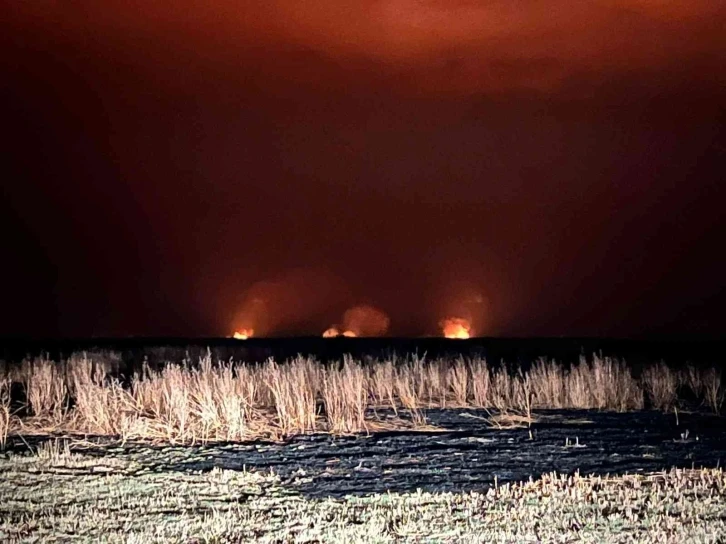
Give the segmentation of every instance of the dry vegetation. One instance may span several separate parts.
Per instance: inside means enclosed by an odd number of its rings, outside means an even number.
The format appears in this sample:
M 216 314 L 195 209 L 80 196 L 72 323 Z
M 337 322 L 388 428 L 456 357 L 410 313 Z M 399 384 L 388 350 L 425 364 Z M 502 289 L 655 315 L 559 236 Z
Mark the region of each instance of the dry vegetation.
M 300 357 L 282 364 L 271 360 L 261 365 L 232 362 L 213 362 L 209 354 L 196 364 L 186 361 L 155 370 L 145 366 L 122 383 L 118 375 L 119 358 L 116 354 L 77 354 L 62 363 L 43 359 L 28 360 L 6 370 L 0 381 L 0 443 L 4 443 L 7 433 L 58 432 L 116 436 L 122 439 L 156 439 L 179 443 L 244 440 L 259 437 L 277 437 L 316 431 L 352 433 L 375 429 L 377 408 L 389 408 L 401 416 L 400 425 L 423 425 L 427 408 L 476 407 L 495 411 L 499 422 L 503 416 L 522 423 L 532 423 L 532 410 L 572 408 L 623 411 L 638 410 L 648 406 L 661 410 L 671 410 L 678 405 L 681 392 L 718 414 L 723 406 L 725 391 L 721 372 L 713 368 L 703 369 L 690 366 L 678 372 L 661 363 L 644 369 L 640 376 L 634 376 L 625 362 L 596 356 L 571 366 L 541 359 L 526 370 L 501 365 L 491 366 L 484 359 L 430 360 L 420 357 L 363 362 L 347 357 L 338 364 L 324 365 L 310 358 Z M 11 403 L 10 393 L 13 383 L 20 383 L 25 394 L 25 406 L 17 407 Z
M 4 542 L 221 542 L 350 542 L 373 543 L 406 542 L 473 543 L 495 542 L 686 543 L 717 543 L 726 539 L 726 475 L 721 469 L 685 470 L 612 477 L 549 474 L 526 482 L 501 485 L 484 492 L 451 493 L 411 492 L 337 498 L 308 498 L 297 490 L 298 480 L 284 481 L 275 473 L 215 468 L 205 472 L 155 469 L 159 462 L 168 462 L 174 455 L 157 449 L 129 452 L 113 451 L 102 457 L 71 451 L 66 443 L 50 442 L 38 448 L 34 455 L 11 454 L 0 459 L 0 539 Z
M 9 379 L 5 378 L 6 379 L 0 379 L 0 450 L 5 447 L 10 421 L 10 387 L 11 383 Z
M 316 479 L 303 469 L 281 479 L 277 474 L 215 468 L 204 472 L 196 470 L 201 459 L 210 460 L 209 445 L 199 448 L 138 445 L 127 449 L 111 441 L 105 452 L 86 450 L 76 435 L 76 441 L 52 440 L 30 448 L 30 455 L 12 451 L 0 455 L 0 540 L 4 542 L 58 542 L 70 540 L 93 542 L 573 542 L 720 542 L 726 538 L 726 477 L 721 470 L 675 470 L 654 474 L 610 477 L 550 474 L 528 482 L 499 485 L 481 493 L 393 493 L 311 499 L 300 491 Z M 718 413 L 724 403 L 724 387 L 720 371 L 690 366 L 679 372 L 659 363 L 635 375 L 622 361 L 598 357 L 569 366 L 542 359 L 528 368 L 489 365 L 484 359 L 430 360 L 421 357 L 361 362 L 348 357 L 330 366 L 302 356 L 282 364 L 272 360 L 259 364 L 213 361 L 211 357 L 153 368 L 144 365 L 133 376 L 121 377 L 115 354 L 80 354 L 60 363 L 41 358 L 6 368 L 0 376 L 0 446 L 9 435 L 56 432 L 161 441 L 182 444 L 285 436 L 309 432 L 354 433 L 382 428 L 376 412 L 388 408 L 401 417 L 400 425 L 424 425 L 426 408 L 482 408 L 489 411 L 486 422 L 497 427 L 530 424 L 535 409 L 566 408 L 629 411 L 650 407 L 668 411 L 681 406 L 684 396 Z

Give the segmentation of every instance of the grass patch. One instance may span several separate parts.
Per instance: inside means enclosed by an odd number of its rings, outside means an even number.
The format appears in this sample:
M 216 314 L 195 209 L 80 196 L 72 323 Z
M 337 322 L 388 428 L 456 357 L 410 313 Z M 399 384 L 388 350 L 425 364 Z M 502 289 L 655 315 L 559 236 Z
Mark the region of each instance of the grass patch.
M 9 434 L 55 432 L 114 436 L 123 440 L 140 439 L 188 444 L 284 437 L 313 432 L 344 434 L 365 432 L 390 423 L 377 421 L 376 408 L 391 408 L 406 428 L 427 426 L 426 410 L 433 408 L 483 408 L 531 422 L 536 419 L 532 411 L 544 409 L 592 409 L 625 412 L 649 407 L 671 412 L 681 404 L 680 392 L 688 391 L 697 403 L 719 414 L 726 392 L 721 371 L 691 367 L 677 373 L 662 363 L 646 368 L 636 377 L 623 361 L 595 356 L 570 366 L 542 359 L 526 369 L 504 365 L 491 366 L 483 359 L 428 360 L 417 356 L 363 362 L 347 357 L 340 364 L 324 365 L 311 358 L 299 357 L 283 363 L 271 360 L 261 365 L 230 361 L 214 362 L 209 354 L 197 362 L 170 363 L 157 370 L 144 365 L 140 371 L 122 382 L 117 372 L 119 359 L 107 353 L 95 361 L 92 354 L 76 354 L 66 361 L 56 362 L 41 358 L 15 365 L 0 384 L 0 447 Z M 25 393 L 21 401 L 10 399 L 10 392 L 19 388 Z M 10 412 L 14 402 L 24 404 Z

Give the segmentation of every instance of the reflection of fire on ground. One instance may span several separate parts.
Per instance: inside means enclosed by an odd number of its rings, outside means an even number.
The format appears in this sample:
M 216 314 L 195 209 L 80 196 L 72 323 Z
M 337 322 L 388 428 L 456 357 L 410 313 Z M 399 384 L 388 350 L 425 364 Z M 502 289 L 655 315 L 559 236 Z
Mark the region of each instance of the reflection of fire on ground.
M 349 337 L 354 337 L 358 336 L 352 331 L 348 330 L 341 332 L 338 328 L 334 326 L 324 331 L 323 336 L 325 338 L 331 338 L 340 336 Z
M 253 336 L 255 330 L 251 329 L 241 329 L 239 330 L 234 332 L 233 337 L 234 338 L 240 340 L 245 340 Z
M 468 339 L 472 333 L 470 320 L 461 318 L 448 318 L 441 321 L 440 323 L 445 337 L 451 339 Z
M 342 327 L 335 325 L 326 330 L 322 336 L 328 338 L 339 336 L 354 337 L 374 337 L 384 335 L 388 329 L 390 322 L 389 317 L 381 310 L 369 305 L 360 305 L 349 309 L 344 314 Z

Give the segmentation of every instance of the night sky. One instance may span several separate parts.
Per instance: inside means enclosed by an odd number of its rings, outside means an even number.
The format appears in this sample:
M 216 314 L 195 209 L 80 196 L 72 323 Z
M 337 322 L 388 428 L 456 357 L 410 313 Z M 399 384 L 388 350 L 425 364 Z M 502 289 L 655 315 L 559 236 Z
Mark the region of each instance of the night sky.
M 4 134 L 0 206 L 2 252 L 0 334 L 5 336 L 228 335 L 239 326 L 254 326 L 256 335 L 320 334 L 358 304 L 371 305 L 389 321 L 388 336 L 439 334 L 439 321 L 446 316 L 467 317 L 479 336 L 562 336 L 723 335 L 726 321 L 726 143 L 726 3 L 714 1 L 604 0 L 252 0 L 242 1 L 0 0 L 0 94 Z

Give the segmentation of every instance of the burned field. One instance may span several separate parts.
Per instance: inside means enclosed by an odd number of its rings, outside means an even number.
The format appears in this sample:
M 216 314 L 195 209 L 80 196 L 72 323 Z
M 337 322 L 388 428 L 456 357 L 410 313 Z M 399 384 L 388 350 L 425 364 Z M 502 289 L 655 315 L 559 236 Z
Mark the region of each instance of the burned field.
M 0 466 L 1 517 L 0 534 L 7 541 L 59 541 L 74 538 L 90 541 L 275 542 L 491 542 L 548 541 L 655 542 L 716 542 L 726 536 L 726 475 L 716 467 L 726 454 L 726 427 L 719 419 L 686 413 L 677 427 L 673 416 L 655 413 L 548 412 L 530 429 L 494 429 L 482 424 L 476 411 L 431 411 L 427 415 L 440 430 L 337 437 L 326 434 L 298 436 L 285 441 L 183 446 L 52 441 L 39 438 L 12 440 Z
M 12 376 L 28 394 L 24 413 L 8 402 L 6 437 L 0 468 L 0 536 L 4 541 L 215 542 L 564 542 L 718 542 L 726 538 L 726 476 L 720 467 L 726 456 L 726 422 L 718 414 L 723 402 L 722 376 L 713 368 L 672 369 L 656 364 L 636 376 L 621 362 L 596 358 L 569 367 L 544 360 L 528 369 L 487 366 L 484 361 L 380 361 L 367 365 L 352 359 L 326 368 L 306 358 L 282 364 L 235 368 L 208 362 L 192 367 L 174 367 L 124 385 L 107 375 L 86 375 L 82 365 L 53 374 L 45 364 L 27 365 Z M 42 399 L 39 376 L 51 376 L 43 389 L 58 402 Z M 93 403 L 82 387 L 91 387 Z
M 214 467 L 237 470 L 272 470 L 306 496 L 318 498 L 397 492 L 481 491 L 508 482 L 525 481 L 551 472 L 614 475 L 660 471 L 667 468 L 717 467 L 726 457 L 726 426 L 721 419 L 689 415 L 677 427 L 673 418 L 656 413 L 605 414 L 587 411 L 557 411 L 543 415 L 530 434 L 528 429 L 492 429 L 477 418 L 487 415 L 468 411 L 436 411 L 427 412 L 428 420 L 436 430 L 425 432 L 395 432 L 349 437 L 331 437 L 327 435 L 298 436 L 282 444 L 262 443 L 191 448 L 188 469 L 208 470 Z

